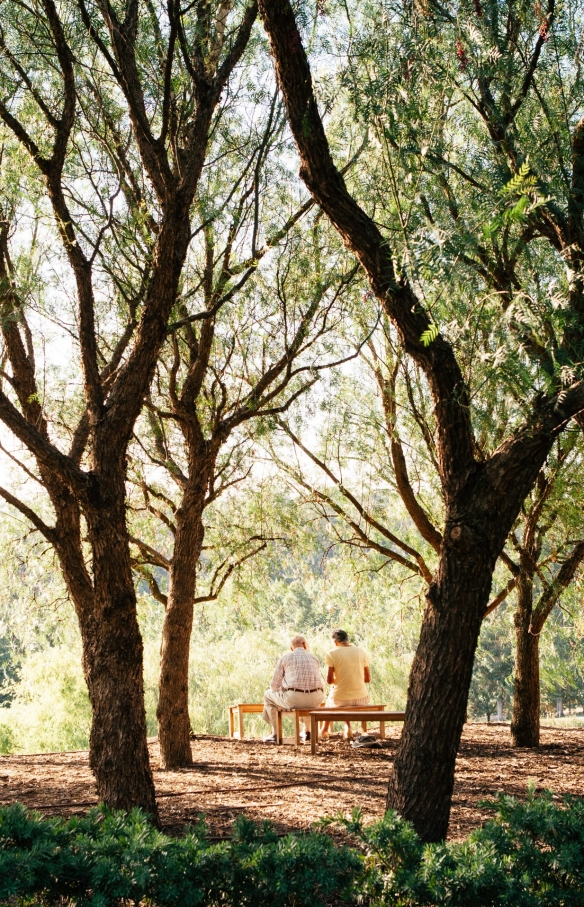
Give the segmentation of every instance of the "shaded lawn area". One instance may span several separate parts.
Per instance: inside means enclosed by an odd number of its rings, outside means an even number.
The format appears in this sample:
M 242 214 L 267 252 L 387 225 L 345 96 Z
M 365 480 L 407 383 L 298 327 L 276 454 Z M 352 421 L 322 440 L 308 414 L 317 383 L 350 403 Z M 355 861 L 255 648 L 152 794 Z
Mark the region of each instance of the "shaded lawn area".
M 390 747 L 383 750 L 352 749 L 338 735 L 319 748 L 317 757 L 310 756 L 310 747 L 269 746 L 255 740 L 236 741 L 219 737 L 201 736 L 192 741 L 195 764 L 191 769 L 174 772 L 160 771 L 157 741 L 149 743 L 162 824 L 166 832 L 178 833 L 204 811 L 213 838 L 226 837 L 236 816 L 243 813 L 258 821 L 269 819 L 280 832 L 304 830 L 320 817 L 360 806 L 368 821 L 380 817 L 384 811 L 385 789 L 401 727 L 387 726 Z M 449 839 L 462 838 L 485 821 L 489 813 L 478 806 L 478 802 L 499 792 L 522 796 L 530 779 L 534 781 L 538 790 L 548 787 L 558 794 L 584 795 L 584 729 L 543 727 L 540 746 L 537 750 L 512 749 L 508 725 L 467 724 L 458 758 Z M 87 752 L 0 756 L 0 806 L 19 801 L 47 816 L 81 814 L 97 802 Z

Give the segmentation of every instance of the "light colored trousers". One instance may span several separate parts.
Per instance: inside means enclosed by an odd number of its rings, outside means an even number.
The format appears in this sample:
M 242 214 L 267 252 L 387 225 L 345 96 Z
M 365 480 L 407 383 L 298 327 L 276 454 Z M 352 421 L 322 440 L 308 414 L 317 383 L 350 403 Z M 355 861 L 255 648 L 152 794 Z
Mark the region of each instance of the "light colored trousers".
M 277 733 L 277 715 L 279 710 L 303 709 L 310 710 L 318 708 L 323 700 L 323 690 L 318 690 L 311 693 L 298 692 L 294 691 L 275 691 L 268 689 L 264 695 L 264 709 L 262 715 L 263 720 L 272 725 L 274 735 Z

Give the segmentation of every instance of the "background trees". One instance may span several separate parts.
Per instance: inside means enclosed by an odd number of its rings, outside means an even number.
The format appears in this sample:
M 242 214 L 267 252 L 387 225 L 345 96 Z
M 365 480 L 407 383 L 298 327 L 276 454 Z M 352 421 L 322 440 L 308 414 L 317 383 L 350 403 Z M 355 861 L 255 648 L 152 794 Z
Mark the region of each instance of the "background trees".
M 581 533 L 581 521 L 577 502 L 579 497 L 580 433 L 559 442 L 545 469 L 541 472 L 530 501 L 526 503 L 520 533 L 513 533 L 511 539 L 516 551 L 517 562 L 508 561 L 516 579 L 517 603 L 515 615 L 516 653 L 513 710 L 511 729 L 513 743 L 517 746 L 537 746 L 539 742 L 540 690 L 539 663 L 539 640 L 548 618 L 579 570 L 584 556 L 584 543 L 578 537 Z

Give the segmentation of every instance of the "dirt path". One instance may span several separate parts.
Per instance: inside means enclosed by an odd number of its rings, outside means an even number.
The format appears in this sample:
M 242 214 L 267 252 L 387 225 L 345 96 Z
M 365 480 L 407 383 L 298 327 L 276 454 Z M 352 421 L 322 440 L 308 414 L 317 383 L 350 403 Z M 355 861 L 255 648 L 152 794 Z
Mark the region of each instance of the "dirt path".
M 205 811 L 213 837 L 224 837 L 236 816 L 243 812 L 257 820 L 269 819 L 282 831 L 306 829 L 319 817 L 359 805 L 368 819 L 378 818 L 383 812 L 386 785 L 395 747 L 384 750 L 354 750 L 336 736 L 313 758 L 307 745 L 296 751 L 293 746 L 273 747 L 251 740 L 237 741 L 216 737 L 201 737 L 193 741 L 194 768 L 177 772 L 160 771 L 157 742 L 151 741 L 150 750 L 162 822 L 166 830 L 177 832 Z M 539 789 L 549 787 L 558 795 L 566 793 L 584 796 L 584 729 L 543 728 L 541 746 L 536 750 L 519 750 L 511 748 L 508 725 L 467 724 L 459 755 L 449 837 L 460 838 L 482 823 L 487 815 L 476 803 L 501 791 L 521 796 L 531 778 Z M 86 752 L 0 756 L 0 806 L 17 800 L 48 815 L 70 815 L 83 812 L 97 800 Z M 395 746 L 400 730 L 391 726 L 387 734 Z

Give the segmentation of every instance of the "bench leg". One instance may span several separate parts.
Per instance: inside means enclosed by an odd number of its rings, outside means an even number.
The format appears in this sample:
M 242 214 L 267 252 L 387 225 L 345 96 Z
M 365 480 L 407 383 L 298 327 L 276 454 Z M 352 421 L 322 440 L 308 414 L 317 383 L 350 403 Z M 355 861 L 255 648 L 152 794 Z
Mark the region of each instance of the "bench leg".
M 300 714 L 297 710 L 294 713 L 294 730 L 295 746 L 298 747 L 300 746 Z
M 281 746 L 283 737 L 282 722 L 282 711 L 278 709 L 277 715 L 276 744 Z
M 232 739 L 234 736 L 234 724 L 233 707 L 228 707 L 229 732 L 229 735 Z
M 380 721 L 380 739 L 385 739 L 385 721 Z
M 244 739 L 244 723 L 243 712 L 241 706 L 238 706 L 238 721 L 239 739 L 242 740 Z
M 318 716 L 314 715 L 311 715 L 311 754 L 316 756 L 316 751 L 318 740 L 319 727 Z
M 362 730 L 365 734 L 367 731 L 367 722 L 364 721 L 362 722 L 361 723 Z

